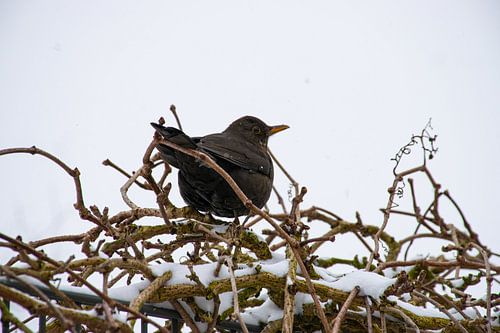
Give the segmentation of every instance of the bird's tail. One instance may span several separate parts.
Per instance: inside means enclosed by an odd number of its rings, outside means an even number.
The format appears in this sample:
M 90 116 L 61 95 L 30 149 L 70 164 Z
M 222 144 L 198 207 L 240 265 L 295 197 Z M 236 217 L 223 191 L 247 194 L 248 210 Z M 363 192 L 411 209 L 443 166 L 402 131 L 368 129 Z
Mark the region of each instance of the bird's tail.
M 183 132 L 178 129 L 171 127 L 165 127 L 159 124 L 151 123 L 151 124 L 156 130 L 163 138 L 180 146 L 186 148 L 191 148 L 193 149 L 197 147 L 195 141 Z
M 151 124 L 156 130 L 164 139 L 174 143 L 182 147 L 195 149 L 197 147 L 195 141 L 183 132 L 175 128 L 171 127 L 165 127 L 159 124 L 151 123 Z M 175 150 L 165 145 L 160 143 L 156 148 L 160 151 L 161 155 L 168 163 L 174 167 L 179 168 L 179 162 Z

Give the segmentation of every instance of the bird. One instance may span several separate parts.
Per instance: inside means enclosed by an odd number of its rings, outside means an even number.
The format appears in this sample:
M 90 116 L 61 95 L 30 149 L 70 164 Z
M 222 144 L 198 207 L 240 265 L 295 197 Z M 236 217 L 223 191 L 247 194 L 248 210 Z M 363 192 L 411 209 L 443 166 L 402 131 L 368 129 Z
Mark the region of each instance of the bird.
M 222 168 L 226 171 L 255 206 L 262 208 L 268 200 L 272 190 L 274 174 L 272 160 L 269 154 L 267 145 L 270 136 L 290 127 L 286 125 L 269 126 L 261 120 L 252 116 L 244 116 L 231 123 L 223 132 L 211 134 L 201 137 L 190 137 L 177 128 L 164 126 L 156 123 L 150 123 L 164 139 L 185 148 L 189 148 L 207 154 Z M 202 162 L 193 157 L 172 148 L 160 142 L 156 147 L 164 161 L 178 169 L 178 183 L 181 196 L 188 205 L 199 211 L 222 217 L 235 218 L 249 214 L 249 210 L 237 196 L 227 182 L 218 173 Z

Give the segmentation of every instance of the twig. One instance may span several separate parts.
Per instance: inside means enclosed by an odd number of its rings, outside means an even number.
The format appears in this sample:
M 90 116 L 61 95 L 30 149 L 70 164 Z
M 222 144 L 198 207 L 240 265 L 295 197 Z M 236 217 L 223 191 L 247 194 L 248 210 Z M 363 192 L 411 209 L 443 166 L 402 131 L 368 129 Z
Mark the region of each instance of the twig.
M 280 205 L 282 209 L 284 214 L 287 214 L 287 210 L 284 201 L 282 197 L 279 193 L 274 185 L 272 187 L 273 191 L 275 194 L 278 200 L 278 204 Z
M 336 214 L 326 209 L 320 207 L 314 206 L 311 209 L 323 212 L 331 216 L 337 220 L 343 220 L 343 218 L 342 218 Z
M 421 166 L 415 168 L 409 169 L 400 173 L 396 174 L 395 178 L 392 185 L 389 189 L 389 197 L 386 208 L 384 212 L 384 219 L 382 225 L 374 236 L 374 249 L 369 258 L 366 265 L 365 269 L 369 272 L 374 259 L 379 259 L 379 240 L 381 235 L 388 223 L 390 215 L 390 211 L 393 207 L 394 197 L 397 192 L 396 191 L 397 184 L 406 176 L 413 173 L 419 172 L 425 170 L 425 166 Z
M 385 333 L 387 332 L 387 328 L 385 312 L 381 311 L 380 313 L 381 329 L 382 332 Z
M 63 270 L 66 272 L 74 279 L 78 281 L 84 285 L 97 295 L 112 307 L 116 306 L 123 311 L 130 312 L 146 321 L 151 323 L 156 326 L 159 325 L 139 312 L 129 308 L 129 307 L 122 304 L 113 300 L 106 295 L 95 287 L 92 284 L 69 268 L 67 267 Z M 10 242 L 29 252 L 35 256 L 39 259 L 47 262 L 57 267 L 61 267 L 61 264 L 54 260 L 50 258 L 45 254 L 35 250 L 28 245 L 18 240 L 12 238 L 0 232 L 0 238 Z
M 219 317 L 220 299 L 218 296 L 215 296 L 213 301 L 214 303 L 213 311 L 212 314 L 212 318 L 208 325 L 206 332 L 208 333 L 212 333 L 214 329 L 217 324 L 217 321 Z
M 139 176 L 141 175 L 143 167 L 142 167 L 136 171 L 127 181 L 120 189 L 120 193 L 121 193 L 123 201 L 132 209 L 137 209 L 140 207 L 130 200 L 130 199 L 127 194 L 128 190 L 132 184 L 136 181 Z
M 243 224 L 243 227 L 247 229 L 251 228 L 253 226 L 264 219 L 263 218 L 262 216 L 256 216 L 253 220 L 249 220 L 249 221 Z
M 350 293 L 339 312 L 335 318 L 332 323 L 333 326 L 332 333 L 339 333 L 340 331 L 341 324 L 351 304 L 360 291 L 360 287 L 356 286 Z
M 1 324 L 3 325 L 6 323 L 11 323 L 13 324 L 15 328 L 17 328 L 26 333 L 33 333 L 25 324 L 30 321 L 29 320 L 23 322 L 13 315 L 5 303 L 0 299 Z M 31 320 L 37 317 L 32 315 L 30 320 Z M 11 332 L 15 329 L 11 329 L 6 332 Z
M 102 162 L 102 164 L 105 166 L 109 166 L 117 171 L 128 179 L 132 177 L 132 175 L 131 175 L 113 162 L 111 160 L 107 159 Z M 141 188 L 147 190 L 151 189 L 146 185 L 136 180 L 134 183 Z
M 492 285 L 491 269 L 487 254 L 485 250 L 480 246 L 478 244 L 472 243 L 470 245 L 479 251 L 483 258 L 485 267 L 486 269 L 486 288 L 487 286 L 486 295 L 486 303 L 487 325 L 487 333 L 491 333 L 492 329 L 491 324 L 492 326 L 491 311 L 491 283 Z
M 413 293 L 412 294 L 428 302 L 429 302 L 435 306 L 442 312 L 458 327 L 460 331 L 464 333 L 468 333 L 467 331 L 459 321 L 442 305 L 436 301 L 429 297 L 415 290 L 411 292 Z
M 411 318 L 402 311 L 396 308 L 388 306 L 386 306 L 382 308 L 381 311 L 390 312 L 391 312 L 398 315 L 409 325 L 414 329 L 416 333 L 420 333 L 420 329 L 419 328 Z
M 96 223 L 95 218 L 90 214 L 88 210 L 85 206 L 82 192 L 82 188 L 79 176 L 80 174 L 78 168 L 71 169 L 69 166 L 53 155 L 45 151 L 34 146 L 28 148 L 13 148 L 0 150 L 0 156 L 3 155 L 18 153 L 28 153 L 33 155 L 37 154 L 47 158 L 52 161 L 58 165 L 69 175 L 73 178 L 75 186 L 76 196 L 76 202 L 73 206 L 79 211 L 81 218 L 91 221 Z
M 233 314 L 237 317 L 240 324 L 241 328 L 244 333 L 249 333 L 245 323 L 241 315 L 239 307 L 238 291 L 237 288 L 236 281 L 233 269 L 233 262 L 231 256 L 226 256 L 225 260 L 226 260 L 227 263 L 230 276 L 232 292 L 233 292 L 233 310 L 234 308 Z
M 289 259 L 289 265 L 285 284 L 284 293 L 284 298 L 282 328 L 282 333 L 293 333 L 294 320 L 295 308 L 295 286 L 297 266 L 297 261 L 290 250 L 289 244 L 286 252 Z
M 173 305 L 176 311 L 180 314 L 184 321 L 188 326 L 191 329 L 192 333 L 200 333 L 199 329 L 198 328 L 187 312 L 181 304 L 176 300 L 170 300 L 169 302 Z
M 200 231 L 206 234 L 214 239 L 225 243 L 229 245 L 232 245 L 231 241 L 219 235 L 213 231 L 208 229 L 207 228 L 200 224 L 196 224 L 195 229 L 196 231 Z
M 161 276 L 154 280 L 150 285 L 140 292 L 140 294 L 130 303 L 129 307 L 135 311 L 139 311 L 145 302 L 149 300 L 152 295 L 170 279 L 172 275 L 172 271 L 167 271 Z M 160 331 L 167 333 L 168 332 L 165 328 L 161 327 Z M 130 320 L 130 314 L 129 317 Z
M 368 333 L 373 333 L 372 313 L 372 311 L 369 298 L 368 296 L 365 296 L 365 303 L 367 318 L 367 327 Z
M 299 185 L 295 180 L 288 172 L 271 151 L 268 147 L 268 152 L 271 157 L 275 163 L 276 163 L 279 168 L 285 175 L 289 180 L 293 186 L 295 190 L 295 195 L 297 196 L 299 193 Z
M 69 330 L 74 333 L 76 332 L 73 326 L 73 322 L 67 319 L 57 306 L 54 305 L 48 297 L 35 286 L 21 279 L 14 274 L 8 267 L 0 265 L 0 271 L 5 275 L 12 279 L 17 281 L 32 291 L 45 302 L 50 309 L 51 309 L 63 326 L 65 328 Z
M 403 267 L 408 266 L 421 265 L 425 267 L 459 267 L 472 269 L 485 268 L 484 264 L 482 263 L 467 261 L 443 261 L 423 259 L 416 259 L 418 260 L 400 261 L 395 261 L 380 263 L 374 271 L 376 273 L 380 273 L 383 269 L 391 267 Z M 491 269 L 495 270 L 496 272 L 500 272 L 500 267 L 496 266 L 491 267 L 490 264 Z
M 114 331 L 119 329 L 119 327 L 117 323 L 113 317 L 110 305 L 105 301 L 102 304 L 103 307 L 106 320 Z M 108 296 L 108 285 L 109 271 L 104 271 L 106 272 L 103 272 L 102 286 L 102 291 L 104 295 Z
M 443 193 L 451 202 L 454 206 L 458 212 L 461 217 L 465 227 L 469 233 L 470 237 L 474 240 L 474 242 L 478 244 L 479 246 L 484 247 L 480 242 L 478 238 L 478 235 L 473 231 L 471 226 L 467 220 L 465 216 L 465 215 L 460 207 L 450 194 L 448 190 L 445 190 Z
M 357 231 L 353 231 L 354 235 L 357 237 L 370 253 L 374 251 L 372 249 L 369 245 L 364 239 L 362 236 L 361 237 Z
M 170 110 L 174 116 L 176 120 L 179 130 L 183 131 L 182 126 L 180 120 L 176 111 L 176 107 L 173 103 L 170 107 Z
M 436 292 L 430 288 L 428 287 L 422 287 L 422 289 L 438 298 L 444 303 L 446 303 L 449 307 L 453 307 L 456 311 L 462 315 L 465 320 L 470 320 L 471 318 L 454 303 L 444 296 Z

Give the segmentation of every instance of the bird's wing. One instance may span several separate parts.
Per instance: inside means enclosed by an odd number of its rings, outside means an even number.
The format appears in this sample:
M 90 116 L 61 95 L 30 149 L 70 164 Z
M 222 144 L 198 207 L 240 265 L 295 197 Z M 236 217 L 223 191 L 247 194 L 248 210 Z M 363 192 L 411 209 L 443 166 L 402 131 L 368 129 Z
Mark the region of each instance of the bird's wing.
M 267 175 L 270 175 L 272 166 L 269 155 L 263 151 L 245 141 L 229 141 L 225 135 L 221 133 L 222 134 L 214 134 L 203 137 L 197 144 L 200 149 L 217 158 L 233 164 L 242 168 Z

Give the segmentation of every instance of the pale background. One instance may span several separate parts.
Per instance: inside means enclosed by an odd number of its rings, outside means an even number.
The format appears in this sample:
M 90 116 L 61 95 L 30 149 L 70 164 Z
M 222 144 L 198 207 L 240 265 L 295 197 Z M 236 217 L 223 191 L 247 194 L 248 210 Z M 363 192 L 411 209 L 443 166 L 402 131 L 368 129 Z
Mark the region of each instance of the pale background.
M 383 216 L 377 209 L 386 206 L 388 188 L 392 181 L 392 157 L 413 133 L 419 132 L 431 116 L 440 151 L 429 166 L 440 183 L 451 191 L 485 244 L 499 252 L 499 200 L 500 50 L 500 2 L 496 1 L 178 1 L 155 1 L 141 2 L 121 1 L 0 1 L 0 148 L 37 146 L 56 155 L 71 166 L 80 168 L 86 203 L 110 207 L 111 214 L 125 209 L 118 190 L 126 179 L 100 163 L 107 157 L 129 171 L 139 168 L 143 152 L 154 133 L 149 123 L 164 115 L 170 125 L 174 123 L 168 105 L 176 104 L 185 129 L 191 136 L 219 132 L 241 115 L 256 115 L 270 124 L 287 123 L 291 128 L 271 139 L 270 147 L 299 182 L 309 188 L 304 207 L 315 204 L 329 209 L 352 221 L 358 209 L 365 223 L 380 224 Z M 0 157 L 0 230 L 12 236 L 20 234 L 27 240 L 84 231 L 91 226 L 80 220 L 72 205 L 75 200 L 72 179 L 52 163 L 37 156 L 21 155 Z M 320 253 L 350 258 L 359 251 L 353 239 L 341 237 L 329 247 Z M 398 236 L 409 235 L 415 222 L 393 219 L 388 228 Z M 134 190 L 131 197 L 143 206 L 155 207 L 155 197 Z M 275 183 L 285 195 L 290 186 L 279 172 Z M 419 243 L 417 252 L 427 255 L 436 245 Z M 430 193 L 426 183 L 420 179 L 417 190 L 421 196 Z M 65 259 L 70 253 L 62 248 L 52 249 L 51 254 Z M 446 222 L 460 222 L 455 214 L 445 215 Z M 179 205 L 183 202 L 175 194 L 174 201 Z M 0 258 L 5 259 L 8 253 L 2 250 Z

